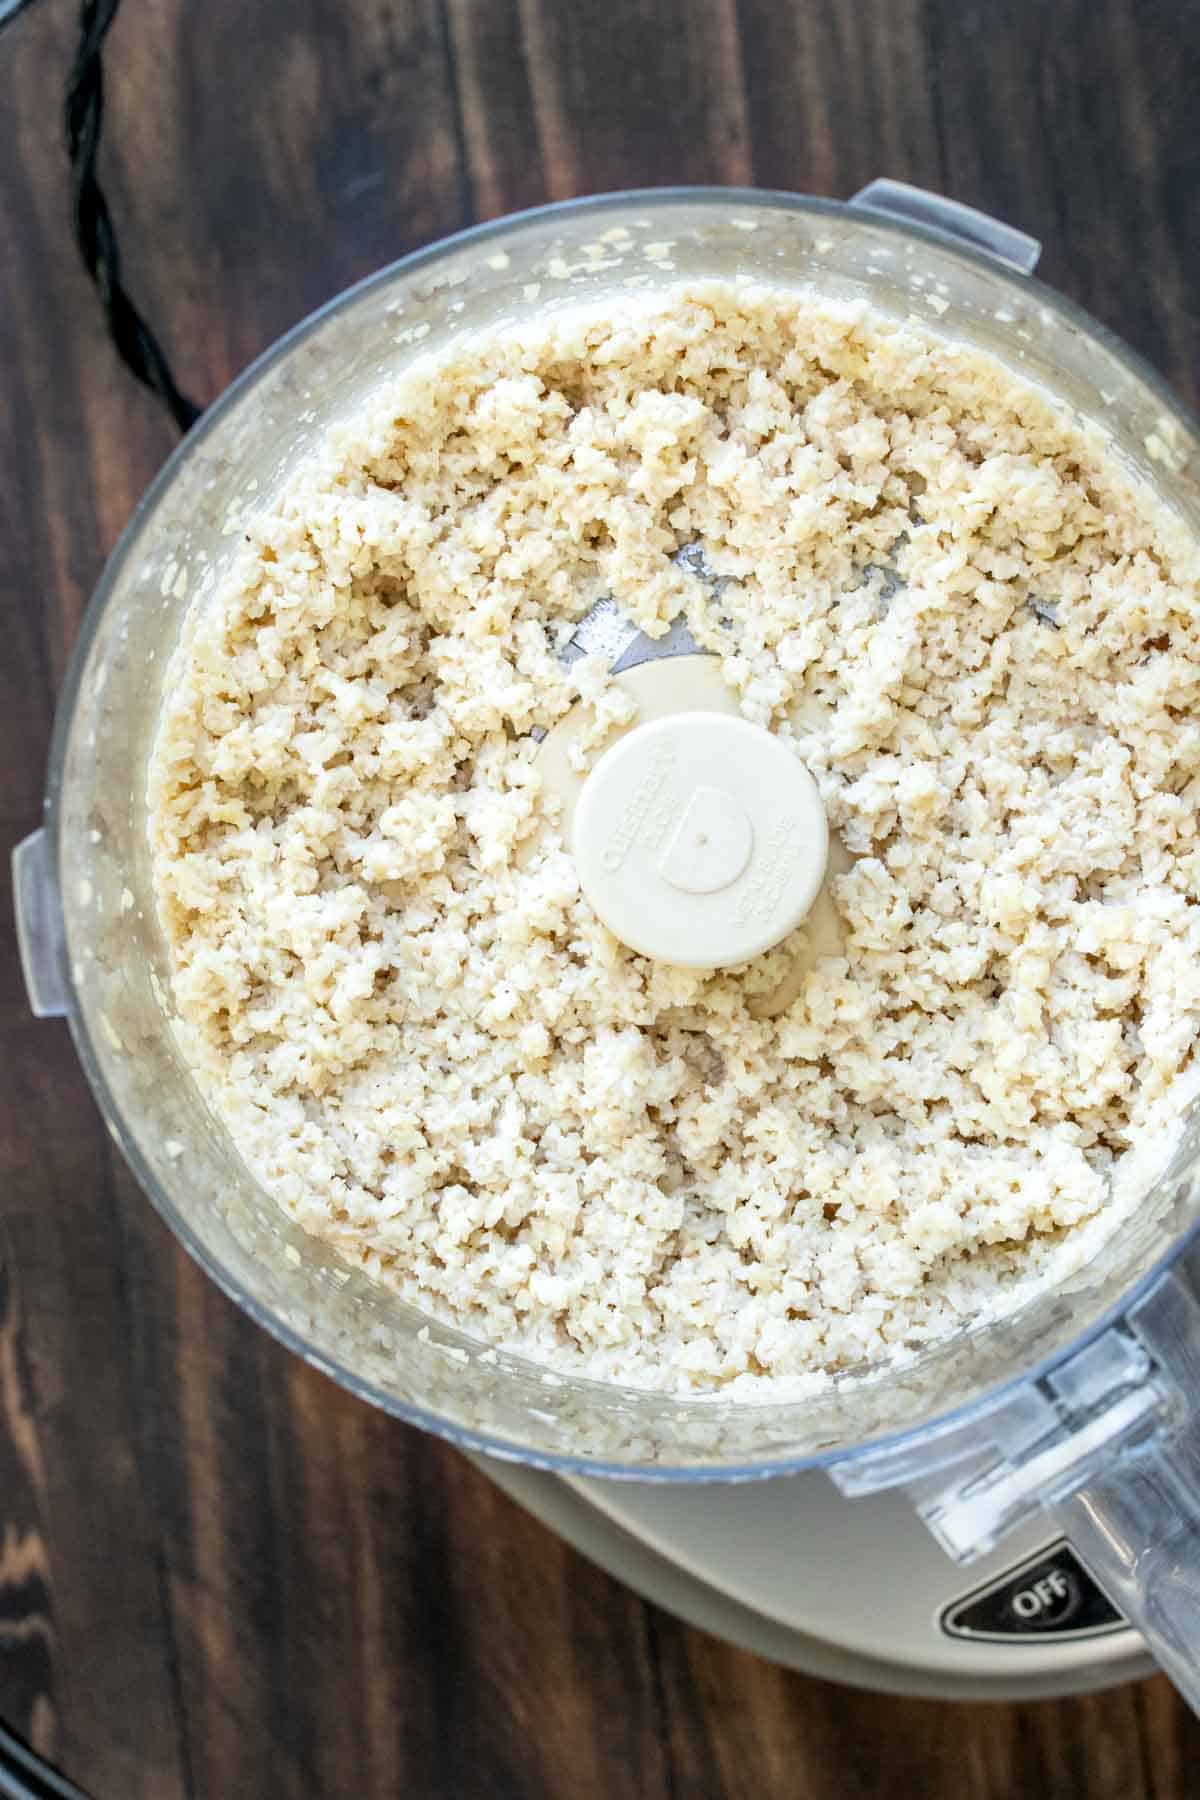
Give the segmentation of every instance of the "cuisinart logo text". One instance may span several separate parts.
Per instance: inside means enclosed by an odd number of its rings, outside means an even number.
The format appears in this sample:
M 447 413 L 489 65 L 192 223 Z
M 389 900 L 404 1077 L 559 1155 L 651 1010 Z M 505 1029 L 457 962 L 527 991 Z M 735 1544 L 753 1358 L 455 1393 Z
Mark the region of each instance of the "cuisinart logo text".
M 633 846 L 637 843 L 675 766 L 675 754 L 669 745 L 662 743 L 655 748 L 652 762 L 639 782 L 632 797 L 621 816 L 602 854 L 602 865 L 607 873 L 614 874 L 620 869 Z M 653 835 L 653 841 L 657 841 L 669 820 L 669 816 Z

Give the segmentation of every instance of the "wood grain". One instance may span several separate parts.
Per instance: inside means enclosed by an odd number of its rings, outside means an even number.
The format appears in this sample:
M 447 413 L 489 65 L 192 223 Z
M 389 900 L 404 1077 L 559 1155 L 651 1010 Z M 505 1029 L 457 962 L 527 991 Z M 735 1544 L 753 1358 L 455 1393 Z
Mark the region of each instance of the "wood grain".
M 362 1407 L 253 1329 L 179 1251 L 111 1154 L 63 1029 L 28 1019 L 12 948 L 10 897 L 0 888 L 0 1714 L 103 1800 L 546 1797 L 1005 1800 L 1184 1800 L 1196 1793 L 1200 1730 L 1162 1680 L 1071 1703 L 956 1707 L 859 1695 L 767 1666 L 648 1607 L 558 1543 L 454 1453 Z M 1200 13 L 1184 0 L 905 0 L 287 0 L 127 0 L 112 39 L 105 169 L 132 285 L 191 390 L 204 399 L 306 311 L 383 261 L 477 218 L 591 189 L 701 181 L 800 187 L 843 197 L 881 171 L 950 191 L 1044 237 L 1047 275 L 1146 352 L 1189 399 L 1198 395 Z M 69 244 L 57 98 L 73 40 L 74 0 L 41 0 L 0 38 L 0 591 L 6 638 L 0 664 L 0 849 L 37 823 L 53 692 L 101 562 L 172 440 L 167 422 L 116 365 Z

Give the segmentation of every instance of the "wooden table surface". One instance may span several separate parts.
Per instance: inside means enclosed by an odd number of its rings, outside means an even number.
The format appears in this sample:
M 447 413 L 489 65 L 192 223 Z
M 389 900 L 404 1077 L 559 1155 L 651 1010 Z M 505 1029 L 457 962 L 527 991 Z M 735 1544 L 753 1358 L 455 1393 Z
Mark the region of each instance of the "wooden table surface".
M 113 1154 L 61 1024 L 30 1020 L 16 967 L 7 884 L 0 884 L 0 1715 L 101 1800 L 429 1797 L 733 1797 L 1177 1800 L 1200 1793 L 1200 1731 L 1161 1679 L 1078 1702 L 957 1706 L 872 1697 L 783 1672 L 685 1627 L 605 1578 L 503 1498 L 460 1455 L 362 1406 L 253 1329 L 178 1250 Z M 299 316 L 377 265 L 477 218 L 586 191 L 679 182 L 754 183 L 844 197 L 882 172 L 979 204 L 1045 239 L 1044 274 L 1146 354 L 1196 403 L 1200 261 L 1200 11 L 1195 0 L 318 0 L 127 0 L 111 40 L 105 168 L 132 287 L 173 353 L 183 385 L 205 399 Z M 52 703 L 73 634 L 106 554 L 173 439 L 167 420 L 117 365 L 69 240 L 59 95 L 76 28 L 77 0 L 40 0 L 0 37 L 0 850 L 37 824 Z

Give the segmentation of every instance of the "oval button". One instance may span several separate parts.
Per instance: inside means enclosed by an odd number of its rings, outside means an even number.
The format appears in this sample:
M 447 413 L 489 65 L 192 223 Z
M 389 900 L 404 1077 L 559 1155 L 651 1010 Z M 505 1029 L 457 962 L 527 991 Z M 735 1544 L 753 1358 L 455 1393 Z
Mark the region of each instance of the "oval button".
M 684 892 L 702 894 L 715 892 L 736 880 L 746 868 L 755 841 L 751 822 L 742 806 L 727 792 L 714 786 L 696 786 L 659 859 L 659 871 L 671 886 Z

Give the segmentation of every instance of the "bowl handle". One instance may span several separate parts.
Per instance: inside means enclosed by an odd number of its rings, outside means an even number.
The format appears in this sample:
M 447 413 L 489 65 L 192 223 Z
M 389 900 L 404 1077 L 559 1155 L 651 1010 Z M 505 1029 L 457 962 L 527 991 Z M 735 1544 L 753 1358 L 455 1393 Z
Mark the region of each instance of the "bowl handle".
M 1183 1271 L 1175 1269 L 1131 1317 L 1136 1332 L 1153 1357 L 1174 1403 L 1164 1425 L 1118 1457 L 1099 1463 L 1084 1480 L 1050 1505 L 1082 1561 L 1147 1645 L 1194 1711 L 1200 1713 L 1200 1307 Z
M 35 1016 L 41 1018 L 66 1016 L 70 990 L 63 920 L 56 879 L 51 864 L 51 847 L 48 831 L 43 827 L 28 836 L 11 852 L 15 917 L 20 958 L 30 1005 Z
M 1200 1304 L 1195 1285 L 1196 1269 L 1179 1263 L 1159 1275 L 1118 1320 L 1053 1369 L 1004 1394 L 987 1414 L 939 1433 L 919 1433 L 831 1465 L 834 1482 L 849 1498 L 902 1486 L 943 1550 L 962 1565 L 989 1551 L 1013 1528 L 1048 1516 L 1068 1547 L 1195 1709 L 1200 1713 Z
M 906 183 L 884 178 L 874 180 L 851 198 L 850 205 L 880 213 L 906 224 L 917 224 L 987 255 L 1008 269 L 1024 275 L 1033 274 L 1043 248 L 1037 239 L 974 208 Z

